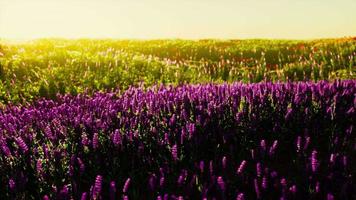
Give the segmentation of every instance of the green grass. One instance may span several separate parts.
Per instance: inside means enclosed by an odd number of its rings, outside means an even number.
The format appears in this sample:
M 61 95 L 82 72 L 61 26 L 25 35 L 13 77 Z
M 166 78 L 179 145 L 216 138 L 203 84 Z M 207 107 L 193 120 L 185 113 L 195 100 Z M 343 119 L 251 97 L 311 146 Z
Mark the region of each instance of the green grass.
M 23 103 L 39 97 L 54 98 L 56 94 L 90 92 L 117 89 L 125 90 L 130 86 L 162 84 L 171 84 L 175 85 L 190 83 L 223 82 L 241 81 L 245 82 L 276 81 L 288 81 L 346 79 L 355 79 L 356 67 L 356 40 L 352 38 L 302 41 L 280 40 L 201 40 L 197 41 L 179 40 L 154 40 L 150 41 L 128 40 L 86 40 L 44 39 L 17 43 L 0 39 L 0 103 Z

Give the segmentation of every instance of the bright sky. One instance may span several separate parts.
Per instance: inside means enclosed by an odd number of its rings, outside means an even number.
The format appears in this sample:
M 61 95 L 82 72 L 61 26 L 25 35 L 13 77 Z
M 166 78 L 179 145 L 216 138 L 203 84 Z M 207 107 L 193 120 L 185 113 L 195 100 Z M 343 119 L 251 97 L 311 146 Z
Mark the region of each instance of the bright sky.
M 51 37 L 78 38 L 84 37 L 89 38 L 131 38 L 142 39 L 165 38 L 185 38 L 189 39 L 206 38 L 285 38 L 304 39 L 333 37 L 356 36 L 356 0 L 0 0 L 0 38 L 26 39 L 30 38 Z

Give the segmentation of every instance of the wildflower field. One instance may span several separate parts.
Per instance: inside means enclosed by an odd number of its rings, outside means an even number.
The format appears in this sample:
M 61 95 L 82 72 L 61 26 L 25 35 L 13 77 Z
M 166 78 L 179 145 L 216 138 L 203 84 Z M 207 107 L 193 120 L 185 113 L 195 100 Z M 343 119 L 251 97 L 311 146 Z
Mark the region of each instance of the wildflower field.
M 285 40 L 153 40 L 149 41 L 129 40 L 73 40 L 51 39 L 18 43 L 11 41 L 0 41 L 0 199 L 79 199 L 83 200 L 146 199 L 164 200 L 201 199 L 356 199 L 356 40 L 351 38 L 303 41 Z

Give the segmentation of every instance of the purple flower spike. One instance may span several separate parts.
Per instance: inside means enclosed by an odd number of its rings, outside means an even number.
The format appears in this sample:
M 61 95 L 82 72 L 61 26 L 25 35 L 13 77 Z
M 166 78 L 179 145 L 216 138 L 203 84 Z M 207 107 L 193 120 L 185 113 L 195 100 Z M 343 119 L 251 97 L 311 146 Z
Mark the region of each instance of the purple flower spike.
M 97 149 L 99 146 L 99 142 L 98 133 L 94 133 L 92 142 L 93 148 L 93 149 Z
M 42 199 L 45 200 L 49 200 L 51 199 L 47 196 L 49 195 L 44 195 Z
M 297 137 L 296 147 L 296 151 L 299 153 L 301 150 L 301 143 L 302 137 L 300 136 Z
M 257 199 L 260 199 L 260 192 L 259 188 L 258 181 L 257 179 L 254 179 L 254 186 Z
M 29 150 L 28 147 L 21 137 L 18 137 L 16 140 L 18 145 L 23 153 L 25 153 Z
M 11 191 L 14 191 L 16 186 L 16 185 L 15 181 L 11 178 L 9 181 L 9 187 Z
M 261 140 L 260 145 L 261 148 L 264 153 L 266 150 L 266 144 L 265 140 Z
M 225 183 L 222 177 L 220 175 L 217 179 L 217 184 L 218 182 L 219 188 L 223 191 L 225 191 Z
M 236 200 L 245 200 L 244 194 L 243 193 L 239 193 L 237 196 Z
M 81 199 L 82 200 L 87 200 L 87 193 L 85 191 L 83 194 L 82 192 Z
M 243 160 L 240 165 L 237 171 L 237 174 L 241 174 L 243 171 L 246 165 L 247 161 L 245 160 Z
M 222 159 L 222 166 L 224 170 L 226 167 L 226 161 L 227 163 L 226 159 L 227 160 L 225 155 Z
M 93 191 L 93 198 L 97 198 L 99 197 L 101 192 L 102 186 L 103 177 L 101 175 L 97 175 L 97 177 L 96 177 L 94 186 Z
M 116 186 L 115 181 L 111 181 L 110 184 L 110 200 L 114 200 L 115 199 L 116 191 Z
M 162 188 L 163 187 L 165 182 L 165 178 L 162 176 L 160 179 L 160 187 Z
M 261 177 L 262 174 L 261 165 L 259 162 L 256 164 L 256 173 L 258 177 Z
M 291 193 L 295 194 L 297 192 L 297 188 L 296 185 L 294 185 L 290 187 L 289 190 Z
M 130 184 L 131 180 L 129 177 L 125 182 L 124 186 L 122 191 L 124 192 L 122 193 L 126 193 L 128 191 Z
M 171 148 L 171 153 L 174 161 L 178 160 L 178 154 L 177 145 L 173 145 L 172 150 Z
M 311 157 L 311 164 L 312 172 L 314 172 L 314 174 L 317 170 L 318 164 L 317 155 L 317 151 L 315 150 L 313 150 Z
M 328 193 L 327 196 L 327 200 L 334 200 L 334 196 L 332 194 Z
M 267 178 L 265 175 L 262 179 L 262 184 L 261 184 L 263 189 L 266 190 L 268 186 L 268 183 Z
M 204 173 L 204 161 L 200 161 L 199 168 L 200 168 L 200 172 L 203 173 Z

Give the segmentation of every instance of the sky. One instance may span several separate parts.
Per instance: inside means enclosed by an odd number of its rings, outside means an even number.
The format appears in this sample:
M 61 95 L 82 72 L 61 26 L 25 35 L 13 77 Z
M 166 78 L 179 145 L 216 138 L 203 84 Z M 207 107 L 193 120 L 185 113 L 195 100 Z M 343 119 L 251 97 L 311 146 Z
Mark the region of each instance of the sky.
M 298 39 L 328 38 L 356 36 L 356 0 L 0 0 L 0 38 L 17 39 L 25 39 L 57 37 L 64 38 L 107 38 L 130 39 L 164 39 L 168 38 L 197 39 L 215 38 L 226 39 L 263 38 Z

